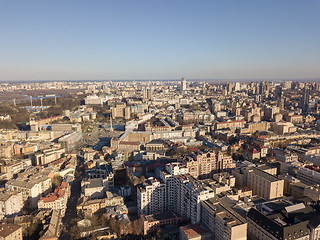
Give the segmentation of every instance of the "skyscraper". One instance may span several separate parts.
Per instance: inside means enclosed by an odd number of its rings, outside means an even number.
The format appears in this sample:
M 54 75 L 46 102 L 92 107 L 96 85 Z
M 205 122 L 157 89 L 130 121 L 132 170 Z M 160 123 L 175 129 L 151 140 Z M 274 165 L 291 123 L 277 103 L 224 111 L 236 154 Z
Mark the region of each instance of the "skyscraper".
M 305 85 L 303 92 L 300 103 L 300 108 L 301 108 L 303 113 L 307 113 L 309 109 L 309 105 L 310 93 L 310 89 L 306 86 Z
M 181 81 L 181 93 L 184 94 L 187 88 L 187 83 L 185 78 L 182 78 Z
M 277 86 L 275 89 L 275 97 L 277 100 L 281 100 L 282 96 L 282 86 Z

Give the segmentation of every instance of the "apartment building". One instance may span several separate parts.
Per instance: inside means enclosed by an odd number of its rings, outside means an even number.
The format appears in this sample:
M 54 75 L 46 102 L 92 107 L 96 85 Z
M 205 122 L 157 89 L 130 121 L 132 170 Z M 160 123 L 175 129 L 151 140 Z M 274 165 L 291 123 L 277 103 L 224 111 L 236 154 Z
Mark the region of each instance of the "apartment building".
M 41 232 L 40 233 L 40 240 L 58 240 L 62 229 L 63 228 L 62 223 L 62 219 L 63 215 L 62 215 L 60 210 L 52 210 L 51 216 L 49 224 L 45 224 L 43 227 L 43 231 Z
M 137 189 L 137 203 L 138 215 L 147 215 L 154 214 L 160 212 L 165 212 L 166 208 L 165 203 L 165 198 L 166 184 L 161 181 L 157 179 L 151 178 L 149 178 L 139 185 Z
M 277 177 L 258 168 L 248 168 L 244 170 L 246 185 L 250 188 L 251 188 L 254 195 L 258 195 L 268 200 L 281 197 L 283 196 L 284 188 L 284 180 L 278 179 Z
M 192 223 L 196 223 L 200 222 L 201 202 L 214 196 L 214 192 L 212 188 L 206 184 L 197 180 L 189 174 L 186 174 L 187 170 L 185 166 L 178 163 L 166 165 L 167 171 L 162 171 L 160 174 L 160 179 L 155 179 L 151 178 L 145 181 L 138 187 L 137 191 L 138 211 L 139 215 L 148 215 L 160 212 L 174 212 L 186 219 L 190 219 Z
M 7 143 L 1 143 L 0 146 L 0 157 L 3 158 L 11 158 L 13 155 L 13 143 L 9 142 L 5 142 Z
M 236 166 L 231 156 L 227 156 L 220 152 L 216 154 L 215 152 L 211 151 L 210 152 L 204 153 L 198 153 L 187 157 L 186 159 L 186 163 L 187 167 L 189 170 L 189 172 L 193 177 L 203 179 L 212 176 L 212 174 L 217 172 L 229 170 L 235 168 Z
M 22 226 L 15 224 L 0 224 L 0 240 L 21 240 L 23 239 L 22 232 Z
M 22 198 L 23 202 L 24 202 L 28 201 L 28 205 L 32 208 L 37 208 L 38 199 L 39 199 L 42 194 L 45 194 L 51 191 L 52 184 L 51 179 L 50 177 L 40 174 L 36 175 L 31 176 L 33 177 L 12 179 L 8 181 L 5 185 L 7 189 L 12 189 L 10 190 L 18 191 L 22 193 Z
M 1 173 L 7 173 L 7 179 L 9 179 L 13 178 L 13 176 L 21 171 L 28 166 L 27 161 L 17 160 L 5 160 L 3 165 L 0 167 Z
M 14 191 L 6 190 L 1 192 L 0 193 L 0 220 L 7 216 L 12 216 L 18 214 L 22 211 L 23 207 L 22 193 L 17 191 Z
M 318 172 L 314 170 L 306 168 L 299 168 L 297 171 L 297 177 L 301 182 L 305 184 L 312 185 L 320 184 L 320 172 Z
M 49 163 L 54 161 L 63 157 L 65 152 L 65 149 L 45 149 L 40 152 L 36 153 L 31 157 L 33 165 L 35 166 L 38 165 L 44 165 L 49 164 Z
M 46 209 L 61 210 L 61 214 L 64 215 L 67 207 L 67 202 L 70 195 L 70 192 L 68 183 L 62 181 L 61 186 L 60 186 L 54 190 L 54 192 L 49 194 L 45 197 L 40 197 L 39 201 L 38 202 L 38 208 L 41 209 Z
M 214 199 L 209 199 L 202 202 L 202 215 L 201 220 L 203 224 L 211 230 L 215 234 L 214 239 L 219 240 L 247 240 L 247 224 L 246 220 L 232 209 L 230 208 L 221 201 L 214 201 Z
M 82 212 L 86 215 L 91 216 L 100 209 L 105 208 L 106 206 L 106 201 L 103 197 L 103 199 L 96 199 L 82 200 L 77 206 L 77 211 Z
M 299 158 L 297 154 L 289 152 L 283 152 L 279 151 L 275 153 L 275 157 L 277 161 L 284 162 L 291 162 L 298 161 Z
M 130 119 L 131 113 L 130 107 L 127 107 L 125 103 L 123 102 L 118 102 L 120 103 L 116 103 L 115 106 L 111 107 L 111 110 L 112 118 L 119 118 Z
M 230 129 L 235 128 L 244 128 L 246 123 L 246 121 L 244 120 L 237 120 L 235 121 L 219 122 L 215 122 L 214 125 L 214 129 L 216 130 L 230 128 Z
M 169 188 L 167 192 L 169 193 L 167 198 L 172 198 L 175 194 L 177 203 L 171 202 L 174 204 L 169 207 L 173 208 L 176 206 L 175 208 L 179 215 L 186 219 L 190 219 L 192 224 L 200 223 L 201 217 L 201 202 L 213 197 L 214 197 L 214 190 L 208 185 L 203 182 L 198 181 L 190 175 L 186 174 L 187 175 L 181 175 L 173 177 L 173 180 L 175 183 L 172 188 Z

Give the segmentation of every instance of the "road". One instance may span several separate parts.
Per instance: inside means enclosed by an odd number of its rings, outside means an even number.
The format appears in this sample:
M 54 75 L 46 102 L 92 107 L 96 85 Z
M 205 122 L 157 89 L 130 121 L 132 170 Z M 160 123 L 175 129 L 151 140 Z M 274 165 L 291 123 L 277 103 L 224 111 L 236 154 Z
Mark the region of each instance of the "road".
M 77 215 L 77 211 L 76 209 L 78 201 L 80 197 L 81 191 L 81 185 L 82 175 L 80 171 L 79 170 L 80 164 L 78 164 L 78 165 L 75 172 L 75 178 L 72 184 L 71 189 L 71 194 L 68 203 L 65 216 L 63 219 L 63 226 L 61 234 L 59 238 L 59 239 L 63 240 L 67 240 L 71 239 L 70 231 L 71 223 L 73 219 L 76 219 Z

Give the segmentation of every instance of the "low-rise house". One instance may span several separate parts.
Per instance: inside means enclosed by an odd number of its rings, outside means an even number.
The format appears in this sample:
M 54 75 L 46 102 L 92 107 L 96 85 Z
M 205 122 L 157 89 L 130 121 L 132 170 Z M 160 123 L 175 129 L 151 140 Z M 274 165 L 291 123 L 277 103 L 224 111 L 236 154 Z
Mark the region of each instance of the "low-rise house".
M 193 224 L 195 225 L 191 225 L 180 227 L 179 234 L 179 240 L 200 240 L 198 239 L 205 240 L 209 240 L 213 239 L 213 233 L 203 226 L 199 224 Z
M 156 231 L 162 227 L 170 225 L 177 225 L 181 219 L 180 217 L 179 217 L 175 214 L 171 212 L 163 212 L 165 213 L 160 213 L 149 215 L 142 215 L 141 217 L 143 221 L 144 229 L 144 235 L 147 235 L 155 233 Z

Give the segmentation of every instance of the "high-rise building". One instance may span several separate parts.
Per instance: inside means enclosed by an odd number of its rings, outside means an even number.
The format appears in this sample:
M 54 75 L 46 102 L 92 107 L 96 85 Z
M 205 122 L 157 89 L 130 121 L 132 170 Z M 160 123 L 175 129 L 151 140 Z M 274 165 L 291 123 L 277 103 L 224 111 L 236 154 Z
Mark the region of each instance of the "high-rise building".
M 153 90 L 150 86 L 147 90 L 147 98 L 150 99 L 152 98 L 152 94 Z
M 147 87 L 143 87 L 142 92 L 142 97 L 145 99 L 147 99 Z
M 277 86 L 275 89 L 275 97 L 277 100 L 281 100 L 282 96 L 282 86 Z
M 235 91 L 239 91 L 242 89 L 240 87 L 240 83 L 238 82 L 236 82 L 234 88 Z
M 233 83 L 227 83 L 226 88 L 227 92 L 230 93 L 233 91 Z
M 259 86 L 259 94 L 264 95 L 265 95 L 266 91 L 266 83 L 265 82 L 261 82 Z
M 201 218 L 201 202 L 213 197 L 214 197 L 214 190 L 204 183 L 197 180 L 189 174 L 185 174 L 188 168 L 178 163 L 173 163 L 166 166 L 166 171 L 161 171 L 160 176 L 161 180 L 150 178 L 138 186 L 137 190 L 138 214 L 141 215 L 148 215 L 161 212 L 168 212 L 166 211 L 174 212 L 185 219 L 190 219 L 192 224 L 200 222 Z
M 138 214 L 141 215 L 147 215 L 154 214 L 160 212 L 164 212 L 165 210 L 165 195 L 166 185 L 162 182 L 157 179 L 150 178 L 146 180 L 137 188 L 137 200 Z
M 181 93 L 184 94 L 187 89 L 187 82 L 185 78 L 182 78 L 181 81 Z
M 291 81 L 286 81 L 282 84 L 284 90 L 285 89 L 291 89 L 292 85 L 293 82 Z
M 303 92 L 300 102 L 300 107 L 303 113 L 307 113 L 309 109 L 310 92 L 310 89 L 306 86 L 305 85 Z

